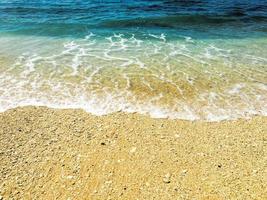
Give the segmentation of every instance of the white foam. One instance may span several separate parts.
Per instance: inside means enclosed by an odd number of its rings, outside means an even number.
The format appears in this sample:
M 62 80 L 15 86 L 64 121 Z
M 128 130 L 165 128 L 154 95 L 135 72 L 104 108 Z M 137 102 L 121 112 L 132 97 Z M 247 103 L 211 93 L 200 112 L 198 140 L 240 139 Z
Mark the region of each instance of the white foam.
M 148 115 L 155 118 L 163 118 L 216 121 L 248 117 L 255 115 L 267 115 L 266 96 L 267 85 L 262 81 L 266 73 L 262 67 L 267 61 L 260 56 L 250 56 L 246 57 L 223 47 L 217 48 L 218 44 L 207 44 L 186 36 L 185 40 L 167 41 L 165 34 L 156 35 L 152 34 L 147 35 L 158 40 L 143 41 L 134 35 L 127 37 L 122 34 L 114 34 L 104 39 L 98 40 L 97 35 L 91 33 L 86 37 L 82 39 L 55 41 L 49 52 L 36 49 L 32 49 L 28 52 L 18 55 L 11 66 L 5 68 L 0 76 L 0 110 L 4 111 L 8 109 L 27 105 L 46 106 L 54 108 L 80 108 L 98 116 L 118 111 L 129 112 L 136 112 Z M 156 87 L 163 82 L 174 89 L 168 92 Z M 234 67 L 233 71 L 235 78 L 241 77 L 240 81 L 232 78 L 227 74 L 229 66 Z M 187 89 L 184 85 L 194 89 L 192 98 L 186 97 Z M 213 83 L 214 88 L 202 87 L 200 80 L 204 83 Z M 139 83 L 141 96 L 137 96 L 134 89 L 139 87 Z M 248 67 L 251 63 L 255 64 L 253 71 Z M 135 79 L 140 80 L 138 84 Z M 220 80 L 224 78 L 225 82 Z
M 150 34 L 148 35 L 154 38 L 162 40 L 164 42 L 166 42 L 166 35 L 163 33 L 159 34 L 161 35 Z
M 235 84 L 229 91 L 228 90 L 229 94 L 239 94 L 241 90 L 241 89 L 245 87 L 245 84 L 243 83 L 239 84 Z

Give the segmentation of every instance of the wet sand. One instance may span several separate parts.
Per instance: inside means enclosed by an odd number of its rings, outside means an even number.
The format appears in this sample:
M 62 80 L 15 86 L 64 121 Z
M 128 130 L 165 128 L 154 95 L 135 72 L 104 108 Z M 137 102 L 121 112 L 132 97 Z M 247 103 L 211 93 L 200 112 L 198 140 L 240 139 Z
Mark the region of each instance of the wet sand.
M 248 199 L 267 199 L 267 117 L 257 117 L 233 121 L 213 122 L 194 122 L 178 120 L 154 119 L 138 114 L 117 113 L 104 116 L 93 116 L 81 110 L 71 110 L 51 109 L 44 107 L 23 107 L 0 113 L 0 199 L 141 199 L 207 199 L 211 200 Z

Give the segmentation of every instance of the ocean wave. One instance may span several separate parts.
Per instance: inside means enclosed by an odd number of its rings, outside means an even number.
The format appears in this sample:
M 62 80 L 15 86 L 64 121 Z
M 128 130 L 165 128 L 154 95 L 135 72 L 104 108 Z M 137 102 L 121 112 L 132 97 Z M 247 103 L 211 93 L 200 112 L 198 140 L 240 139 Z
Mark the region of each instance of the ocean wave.
M 89 30 L 96 29 L 101 30 L 98 32 L 105 32 L 107 28 L 110 31 L 121 31 L 126 28 L 125 32 L 137 33 L 141 28 L 147 31 L 151 29 L 163 29 L 179 31 L 183 29 L 195 30 L 196 28 L 198 32 L 205 30 L 210 36 L 225 32 L 229 32 L 228 37 L 238 34 L 247 37 L 255 32 L 265 33 L 267 21 L 267 5 L 265 1 L 224 1 L 220 0 L 216 1 L 205 0 L 175 1 L 149 1 L 145 0 L 133 1 L 66 1 L 68 0 L 58 1 L 45 0 L 43 1 L 33 1 L 29 2 L 21 1 L 0 1 L 0 32 L 19 34 L 51 36 L 63 37 L 67 36 L 78 37 L 83 37 Z
M 132 19 L 112 20 L 103 22 L 100 26 L 109 27 L 146 27 L 158 27 L 177 28 L 187 26 L 200 26 L 204 25 L 221 26 L 221 25 L 234 26 L 237 24 L 240 24 L 240 22 L 267 22 L 267 16 L 246 16 L 239 14 L 236 12 L 229 15 L 180 15 L 168 16 L 152 17 L 148 17 L 144 18 L 144 17 Z
M 91 33 L 82 39 L 54 39 L 43 37 L 18 37 L 10 36 L 1 40 L 0 63 L 0 107 L 1 111 L 19 106 L 30 105 L 40 105 L 58 108 L 81 108 L 93 114 L 100 115 L 121 111 L 128 112 L 136 112 L 149 115 L 153 117 L 181 119 L 214 121 L 248 117 L 255 115 L 266 115 L 267 111 L 266 102 L 266 70 L 267 62 L 265 54 L 266 50 L 263 44 L 267 43 L 264 39 L 246 40 L 201 40 L 185 35 L 177 35 L 178 40 L 169 40 L 169 35 L 165 33 L 156 34 L 152 33 L 144 35 L 144 40 L 136 35 L 126 36 L 122 33 L 118 34 L 114 33 L 104 38 L 95 33 Z M 258 48 L 246 48 L 253 45 Z

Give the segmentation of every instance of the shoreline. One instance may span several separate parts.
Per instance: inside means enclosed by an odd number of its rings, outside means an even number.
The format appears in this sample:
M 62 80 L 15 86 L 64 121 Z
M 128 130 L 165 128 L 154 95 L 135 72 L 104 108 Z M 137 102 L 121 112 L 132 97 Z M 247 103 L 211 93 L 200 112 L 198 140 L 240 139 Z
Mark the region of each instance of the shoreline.
M 56 199 L 171 199 L 267 199 L 266 146 L 267 116 L 256 116 L 251 118 L 216 122 L 191 121 L 176 119 L 158 119 L 135 113 L 114 113 L 102 116 L 96 116 L 79 109 L 58 109 L 43 107 L 27 106 L 8 110 L 0 113 L 0 193 L 3 198 L 28 199 L 39 198 Z
M 247 115 L 241 116 L 229 117 L 221 117 L 215 116 L 215 118 L 213 119 L 204 119 L 196 117 L 171 117 L 168 115 L 162 114 L 156 115 L 149 112 L 140 112 L 136 110 L 131 111 L 123 110 L 114 111 L 100 114 L 99 112 L 95 112 L 81 107 L 71 106 L 58 106 L 42 104 L 24 104 L 17 106 L 4 109 L 0 109 L 0 114 L 13 110 L 24 108 L 45 108 L 55 110 L 64 110 L 62 111 L 70 110 L 68 111 L 74 110 L 72 111 L 78 110 L 82 112 L 84 112 L 93 117 L 103 117 L 115 115 L 119 113 L 121 114 L 128 115 L 137 115 L 150 118 L 153 119 L 165 120 L 178 121 L 193 122 L 200 123 L 212 123 L 231 122 L 243 120 L 250 120 L 254 118 L 267 118 L 267 113 L 263 111 L 264 112 L 257 112 L 252 114 L 248 112 L 243 112 Z

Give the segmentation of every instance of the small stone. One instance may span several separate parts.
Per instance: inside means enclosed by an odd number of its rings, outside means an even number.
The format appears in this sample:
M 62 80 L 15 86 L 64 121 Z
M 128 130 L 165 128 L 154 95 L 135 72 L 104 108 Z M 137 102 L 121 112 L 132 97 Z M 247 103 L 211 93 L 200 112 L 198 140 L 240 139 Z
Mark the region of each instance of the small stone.
M 167 173 L 163 178 L 163 182 L 166 183 L 170 183 L 170 179 L 171 177 L 170 173 Z
M 112 184 L 112 183 L 111 179 L 110 181 L 107 181 L 104 183 L 108 184 Z
M 137 148 L 136 147 L 132 147 L 130 151 L 131 154 L 135 153 Z
M 109 164 L 109 160 L 105 160 L 104 163 L 105 165 Z
M 102 146 L 106 145 L 105 142 L 101 142 L 101 145 L 104 145 Z
M 185 176 L 187 172 L 186 168 L 185 170 L 182 170 L 181 175 Z

